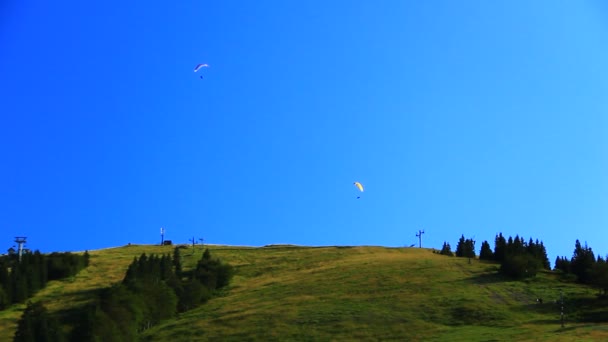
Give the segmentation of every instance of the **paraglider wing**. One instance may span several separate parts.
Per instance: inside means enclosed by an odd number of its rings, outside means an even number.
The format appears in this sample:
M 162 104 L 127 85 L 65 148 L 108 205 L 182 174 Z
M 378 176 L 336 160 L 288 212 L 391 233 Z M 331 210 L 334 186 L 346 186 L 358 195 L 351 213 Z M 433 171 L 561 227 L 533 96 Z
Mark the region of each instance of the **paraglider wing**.
M 354 185 L 362 192 L 364 191 L 364 187 L 363 186 L 360 182 L 354 182 Z
M 200 64 L 196 65 L 195 69 L 194 67 L 194 72 L 197 72 L 200 68 L 204 67 L 208 67 L 209 65 L 205 63 L 204 64 Z

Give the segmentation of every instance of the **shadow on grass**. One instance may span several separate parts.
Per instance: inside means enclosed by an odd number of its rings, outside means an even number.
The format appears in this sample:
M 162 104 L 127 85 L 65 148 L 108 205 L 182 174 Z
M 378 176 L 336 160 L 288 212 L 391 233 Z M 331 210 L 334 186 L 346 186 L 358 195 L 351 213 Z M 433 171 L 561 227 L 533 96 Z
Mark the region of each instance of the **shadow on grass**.
M 566 322 L 587 323 L 604 323 L 608 322 L 608 301 L 606 298 L 582 297 L 580 298 L 569 298 L 564 301 L 564 311 Z M 561 303 L 550 302 L 548 303 L 523 305 L 518 308 L 518 311 L 527 312 L 533 311 L 539 313 L 555 315 L 556 319 L 543 319 L 531 321 L 532 324 L 545 324 L 560 323 Z
M 513 280 L 498 273 L 494 272 L 490 273 L 486 273 L 470 277 L 464 280 L 466 282 L 478 284 L 492 284 L 497 283 L 508 282 L 513 281 Z
M 608 322 L 608 298 L 604 297 L 588 297 L 584 298 L 574 298 L 570 300 L 566 300 L 564 304 L 566 312 L 570 311 L 573 318 L 578 322 L 599 323 L 603 323 Z
M 89 289 L 76 292 L 70 295 L 75 297 L 71 300 L 76 302 L 80 302 L 81 304 L 70 308 L 64 309 L 59 310 L 53 313 L 53 316 L 60 320 L 61 322 L 65 322 L 71 325 L 79 321 L 82 317 L 83 312 L 99 298 L 99 294 L 102 289 Z
M 575 326 L 569 325 L 567 321 L 566 321 L 563 328 L 561 325 L 552 332 L 557 333 L 559 333 L 571 331 L 579 329 L 587 329 L 589 328 L 595 330 L 606 330 L 606 328 L 595 324 L 577 325 Z M 560 324 L 559 321 L 558 324 Z

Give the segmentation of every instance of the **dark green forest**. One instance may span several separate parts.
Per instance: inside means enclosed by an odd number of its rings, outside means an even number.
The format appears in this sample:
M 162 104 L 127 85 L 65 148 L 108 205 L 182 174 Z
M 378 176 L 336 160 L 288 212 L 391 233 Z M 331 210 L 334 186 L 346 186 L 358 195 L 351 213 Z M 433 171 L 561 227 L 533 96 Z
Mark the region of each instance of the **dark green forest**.
M 61 279 L 76 275 L 79 271 L 88 266 L 89 260 L 89 255 L 87 251 L 83 255 L 73 254 L 68 252 L 64 253 L 53 253 L 46 255 L 36 251 L 33 253 L 24 253 L 19 261 L 17 253 L 12 253 L 7 256 L 0 257 L 0 310 L 6 309 L 10 305 L 23 302 L 45 287 L 48 281 Z
M 122 282 L 99 291 L 92 303 L 66 317 L 52 317 L 42 303 L 29 303 L 18 325 L 14 341 L 136 341 L 140 333 L 165 320 L 173 317 L 177 314 L 194 308 L 206 302 L 220 289 L 227 286 L 233 274 L 233 267 L 213 257 L 207 248 L 193 270 L 186 272 L 182 270 L 180 249 L 175 247 L 173 255 L 150 255 L 142 254 L 139 258 L 135 258 L 129 266 Z M 65 333 L 62 326 L 72 326 L 71 332 Z

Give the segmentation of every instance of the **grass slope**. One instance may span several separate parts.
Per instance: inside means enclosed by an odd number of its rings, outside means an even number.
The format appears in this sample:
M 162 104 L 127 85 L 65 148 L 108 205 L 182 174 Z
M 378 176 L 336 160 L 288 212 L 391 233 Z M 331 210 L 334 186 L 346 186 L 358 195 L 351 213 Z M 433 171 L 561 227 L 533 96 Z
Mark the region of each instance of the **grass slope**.
M 369 247 L 318 247 L 272 246 L 260 248 L 219 246 L 210 246 L 213 255 L 235 266 L 237 273 L 230 286 L 221 295 L 195 310 L 183 314 L 145 332 L 144 341 L 184 341 L 211 340 L 234 341 L 253 340 L 312 341 L 349 340 L 396 340 L 425 341 L 442 340 L 483 341 L 524 340 L 581 341 L 608 340 L 608 323 L 571 323 L 574 319 L 606 316 L 606 310 L 582 313 L 576 310 L 585 299 L 594 300 L 596 291 L 583 286 L 560 282 L 556 275 L 546 272 L 527 282 L 506 281 L 495 274 L 497 265 L 438 255 L 426 249 Z M 91 266 L 72 279 L 52 282 L 33 299 L 45 301 L 51 311 L 69 314 L 70 310 L 86 302 L 95 290 L 121 280 L 129 263 L 142 253 L 171 253 L 173 248 L 157 246 L 130 246 L 91 252 Z M 23 304 L 0 313 L 0 341 L 12 339 Z M 561 329 L 559 322 L 559 306 L 552 302 L 559 297 L 560 289 L 564 293 L 568 315 L 566 327 Z M 202 249 L 182 251 L 185 268 L 192 267 L 201 256 Z M 542 306 L 535 303 L 537 296 L 546 300 Z

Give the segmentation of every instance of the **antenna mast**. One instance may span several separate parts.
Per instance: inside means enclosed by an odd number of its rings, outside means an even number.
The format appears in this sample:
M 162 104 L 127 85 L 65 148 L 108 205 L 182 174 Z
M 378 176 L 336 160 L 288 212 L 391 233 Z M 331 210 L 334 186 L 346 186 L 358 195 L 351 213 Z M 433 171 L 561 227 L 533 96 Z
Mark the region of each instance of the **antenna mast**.
M 160 229 L 161 239 L 161 245 L 160 243 L 161 247 L 164 243 L 164 236 L 165 230 L 162 226 Z

